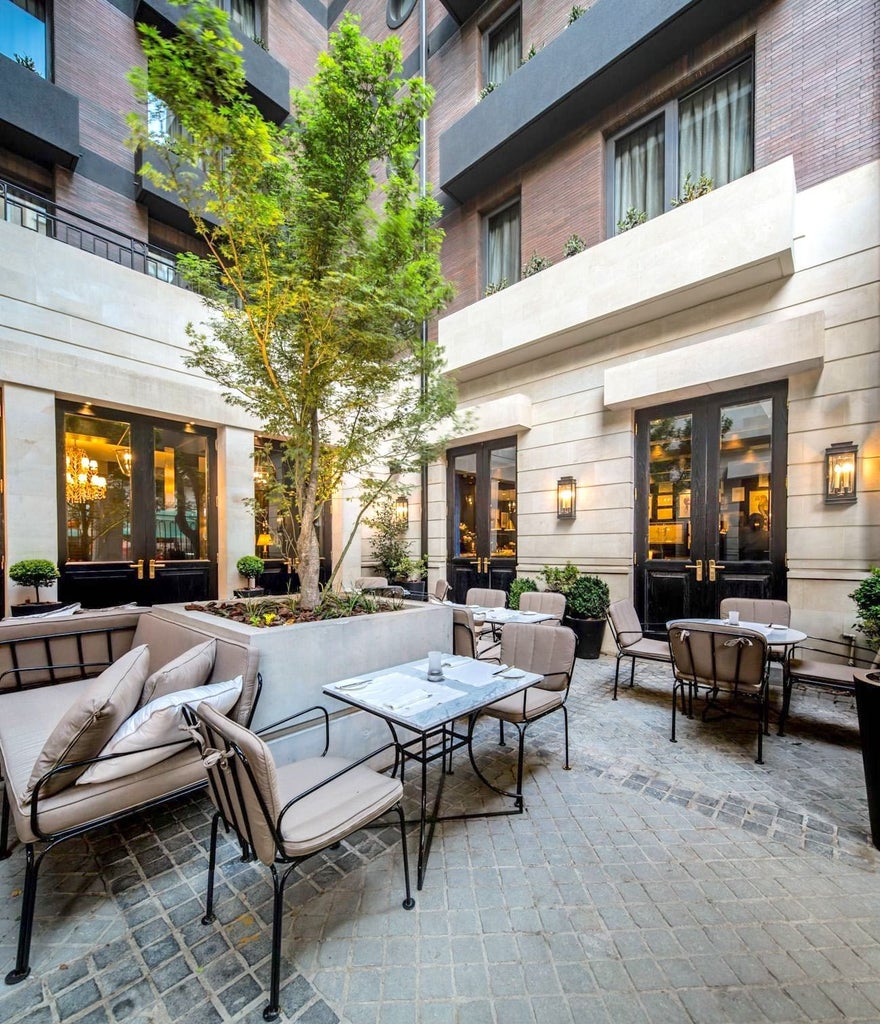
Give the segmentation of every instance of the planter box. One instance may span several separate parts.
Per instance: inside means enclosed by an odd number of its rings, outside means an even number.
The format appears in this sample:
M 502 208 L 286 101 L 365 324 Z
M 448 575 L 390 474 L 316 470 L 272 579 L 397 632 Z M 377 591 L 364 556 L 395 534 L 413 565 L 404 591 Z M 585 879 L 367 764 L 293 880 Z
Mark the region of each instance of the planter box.
M 429 650 L 452 651 L 452 609 L 447 606 L 406 602 L 402 610 L 324 621 L 261 629 L 202 612 L 186 610 L 183 604 L 153 606 L 153 615 L 179 622 L 198 621 L 201 629 L 219 637 L 230 637 L 257 647 L 260 652 L 259 670 L 264 682 L 252 728 L 258 731 L 292 713 L 321 703 L 335 718 L 331 730 L 331 752 L 355 758 L 391 740 L 387 726 L 378 719 L 322 694 L 323 685 L 343 678 L 425 657 Z M 277 735 L 284 737 L 273 744 L 273 753 L 280 764 L 320 752 L 319 727 L 301 728 L 301 721 L 292 728 L 282 728 Z

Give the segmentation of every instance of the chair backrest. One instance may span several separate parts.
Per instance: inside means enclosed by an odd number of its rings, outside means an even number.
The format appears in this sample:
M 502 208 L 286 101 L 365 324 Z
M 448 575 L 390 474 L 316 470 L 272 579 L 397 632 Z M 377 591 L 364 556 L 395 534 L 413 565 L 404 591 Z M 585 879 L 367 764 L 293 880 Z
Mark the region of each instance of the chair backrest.
M 527 592 L 521 593 L 519 601 L 519 607 L 521 611 L 533 611 L 553 615 L 554 619 L 544 620 L 540 625 L 560 625 L 565 612 L 566 604 L 565 595 L 557 592 L 546 591 L 540 592 Z
M 622 599 L 612 603 L 608 610 L 607 617 L 612 630 L 612 634 L 619 650 L 621 651 L 643 639 L 643 630 L 634 606 L 629 599 Z
M 453 651 L 456 655 L 460 655 L 472 658 L 476 658 L 476 643 L 474 619 L 472 610 L 464 608 L 453 608 Z
M 435 584 L 433 593 L 429 595 L 429 600 L 437 601 L 442 603 L 446 600 L 451 588 L 447 580 L 443 579 L 438 579 Z
M 720 604 L 720 616 L 725 618 L 730 611 L 739 611 L 741 621 L 758 623 L 765 625 L 771 624 L 790 626 L 791 620 L 791 607 L 787 601 L 771 599 L 724 598 Z
M 264 864 L 272 865 L 280 842 L 274 830 L 281 810 L 275 763 L 267 744 L 250 730 L 232 721 L 203 702 L 194 710 L 203 742 L 201 754 L 208 776 L 211 799 L 225 822 L 249 845 Z
M 370 577 L 360 577 L 355 580 L 355 588 L 359 590 L 378 588 L 384 588 L 388 586 L 388 582 L 387 578 L 378 576 L 372 576 Z
M 726 689 L 738 686 L 760 686 L 766 672 L 768 652 L 767 638 L 760 632 L 741 627 L 678 620 L 670 624 L 668 634 L 674 674 L 678 677 L 704 685 L 717 686 Z
M 496 607 L 505 607 L 506 603 L 506 593 L 501 590 L 486 588 L 471 588 L 466 592 L 465 604 L 491 608 Z
M 528 671 L 542 674 L 545 678 L 536 686 L 551 690 L 565 690 L 569 688 L 574 667 L 577 639 L 575 632 L 564 626 L 546 627 L 540 624 L 509 623 L 504 626 L 501 641 L 501 662 Z

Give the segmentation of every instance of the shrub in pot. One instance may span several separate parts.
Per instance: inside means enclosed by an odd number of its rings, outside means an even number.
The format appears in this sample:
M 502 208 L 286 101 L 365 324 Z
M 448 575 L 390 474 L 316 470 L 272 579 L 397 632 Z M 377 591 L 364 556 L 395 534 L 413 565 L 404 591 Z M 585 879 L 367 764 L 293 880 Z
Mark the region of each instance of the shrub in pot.
M 11 580 L 22 587 L 34 587 L 36 599 L 34 603 L 29 601 L 22 605 L 14 606 L 12 610 L 14 615 L 34 614 L 51 610 L 61 607 L 61 602 L 41 602 L 39 588 L 51 586 L 60 575 L 59 571 L 55 563 L 46 559 L 26 559 L 15 563 L 10 567 L 8 574 Z
M 566 609 L 565 624 L 574 630 L 578 636 L 577 657 L 591 659 L 598 659 L 605 630 L 606 614 L 610 605 L 610 595 L 607 583 L 596 576 L 585 576 L 579 575 L 566 594 L 567 605 Z
M 880 644 L 880 567 L 873 567 L 870 573 L 849 596 L 855 602 L 859 617 L 855 625 L 864 635 L 869 645 L 876 649 Z
M 523 592 L 537 592 L 538 588 L 537 583 L 532 579 L 528 577 L 517 577 L 511 582 L 508 593 L 508 607 L 514 610 L 518 610 L 520 597 Z
M 427 555 L 423 556 L 417 559 L 410 558 L 408 555 L 403 557 L 394 565 L 391 579 L 407 588 L 413 594 L 425 594 L 425 582 L 427 575 Z

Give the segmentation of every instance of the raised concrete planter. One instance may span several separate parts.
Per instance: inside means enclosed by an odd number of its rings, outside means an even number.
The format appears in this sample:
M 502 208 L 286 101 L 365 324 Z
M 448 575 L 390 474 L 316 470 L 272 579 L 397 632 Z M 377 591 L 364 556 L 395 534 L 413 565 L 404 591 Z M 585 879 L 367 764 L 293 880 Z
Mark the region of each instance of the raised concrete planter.
M 387 726 L 376 718 L 323 695 L 322 686 L 339 679 L 425 657 L 429 650 L 452 651 L 452 612 L 446 605 L 405 602 L 402 610 L 273 628 L 258 628 L 224 619 L 205 612 L 187 610 L 184 604 L 158 605 L 151 610 L 155 616 L 179 622 L 197 620 L 202 628 L 215 635 L 247 642 L 260 650 L 260 670 L 263 686 L 253 725 L 257 731 L 290 714 L 321 703 L 335 716 L 331 731 L 331 751 L 355 758 L 391 740 Z M 314 727 L 302 728 L 302 722 L 280 730 L 272 748 L 277 761 L 283 763 L 319 752 L 321 730 Z

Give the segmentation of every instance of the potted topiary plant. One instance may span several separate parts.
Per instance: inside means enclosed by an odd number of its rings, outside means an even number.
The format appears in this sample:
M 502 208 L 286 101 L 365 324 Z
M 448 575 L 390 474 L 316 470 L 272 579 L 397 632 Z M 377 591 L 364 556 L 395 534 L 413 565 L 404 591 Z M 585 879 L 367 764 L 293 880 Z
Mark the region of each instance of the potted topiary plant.
M 607 583 L 597 576 L 579 575 L 566 594 L 566 614 L 564 623 L 575 631 L 578 637 L 577 658 L 598 659 L 605 630 L 606 616 L 610 603 L 610 595 Z
M 264 571 L 264 560 L 256 555 L 246 555 L 239 558 L 236 564 L 237 571 L 249 582 L 246 590 L 242 589 L 233 591 L 236 597 L 251 597 L 262 596 L 264 592 L 263 588 L 256 586 L 256 579 Z
M 529 577 L 516 577 L 511 583 L 508 592 L 508 607 L 514 610 L 518 610 L 520 597 L 523 592 L 538 592 L 537 582 Z
M 37 601 L 29 601 L 12 607 L 13 616 L 36 614 L 59 609 L 64 605 L 57 601 L 52 602 L 40 601 L 39 588 L 51 586 L 61 576 L 55 563 L 46 559 L 27 559 L 14 563 L 10 568 L 8 574 L 11 580 L 20 586 L 34 588 Z

